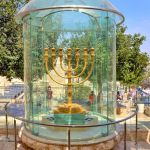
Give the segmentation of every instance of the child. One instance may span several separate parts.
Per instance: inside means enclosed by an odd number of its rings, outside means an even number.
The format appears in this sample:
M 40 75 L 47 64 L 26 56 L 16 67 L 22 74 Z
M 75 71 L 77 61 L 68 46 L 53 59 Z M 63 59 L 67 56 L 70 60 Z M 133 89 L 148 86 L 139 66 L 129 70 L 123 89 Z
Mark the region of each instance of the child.
M 90 95 L 89 96 L 89 104 L 92 105 L 94 98 L 94 91 L 91 91 Z
M 48 86 L 47 96 L 50 101 L 52 99 L 52 95 L 53 93 L 51 89 L 51 86 Z

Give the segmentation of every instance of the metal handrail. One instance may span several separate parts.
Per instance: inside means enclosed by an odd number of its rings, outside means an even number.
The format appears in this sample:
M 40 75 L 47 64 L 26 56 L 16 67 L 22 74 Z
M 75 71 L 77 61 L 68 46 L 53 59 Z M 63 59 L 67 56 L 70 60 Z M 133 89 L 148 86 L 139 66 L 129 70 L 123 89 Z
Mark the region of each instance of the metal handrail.
M 7 112 L 7 105 L 9 104 L 8 102 L 5 108 L 5 112 L 6 116 L 10 116 L 10 117 L 14 118 L 14 124 L 15 140 L 15 150 L 17 150 L 17 135 L 16 120 L 19 120 L 25 123 L 25 122 L 28 123 L 39 125 L 46 126 L 61 127 L 67 128 L 68 130 L 68 150 L 72 149 L 71 148 L 71 132 L 70 128 L 78 128 L 93 127 L 108 126 L 113 124 L 117 124 L 123 122 L 125 122 L 124 125 L 124 150 L 126 150 L 126 130 L 127 132 L 126 126 L 126 121 L 130 119 L 135 116 L 136 116 L 136 135 L 135 140 L 136 138 L 135 142 L 137 145 L 137 125 L 138 117 L 137 115 L 138 111 L 138 107 L 136 104 L 136 109 L 133 113 L 133 114 L 123 119 L 117 120 L 118 121 L 113 121 L 108 123 L 93 125 L 81 125 L 83 126 L 79 125 L 64 125 L 48 124 L 42 123 L 33 121 L 18 117 L 16 117 L 12 115 Z M 8 138 L 8 126 L 6 121 L 7 136 Z
M 90 125 L 62 125 L 50 124 L 42 123 L 38 122 L 25 119 L 24 118 L 16 117 L 12 115 L 7 112 L 6 112 L 9 116 L 13 118 L 24 122 L 38 125 L 45 126 L 61 127 L 68 128 L 78 128 L 91 127 L 95 127 L 106 126 L 114 124 L 118 124 L 118 123 L 126 121 L 130 119 L 135 116 L 136 116 L 136 115 L 138 111 L 138 107 L 136 104 L 136 109 L 133 114 L 125 118 L 115 121 L 114 121 L 107 123 L 102 124 Z
M 6 129 L 6 137 L 8 140 L 8 114 L 6 113 L 7 111 L 7 105 L 10 103 L 6 101 L 2 101 L 4 102 L 0 102 L 0 104 L 5 104 L 4 109 L 5 107 L 5 115 L 6 125 L 5 123 Z

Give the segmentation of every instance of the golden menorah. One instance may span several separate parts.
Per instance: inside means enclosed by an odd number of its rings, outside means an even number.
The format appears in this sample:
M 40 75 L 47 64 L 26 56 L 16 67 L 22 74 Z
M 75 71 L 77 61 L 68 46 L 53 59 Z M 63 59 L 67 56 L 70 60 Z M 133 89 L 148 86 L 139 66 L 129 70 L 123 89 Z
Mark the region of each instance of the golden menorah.
M 74 73 L 78 71 L 79 66 L 80 54 L 80 49 L 78 48 L 76 48 L 76 52 L 75 56 L 76 60 L 76 64 L 75 68 L 72 67 L 71 60 L 71 53 L 72 49 L 70 48 L 68 48 L 67 55 L 67 70 L 63 65 L 63 49 L 61 48 L 59 49 L 60 65 L 61 69 L 67 74 L 64 76 L 63 76 L 56 70 L 55 65 L 56 56 L 56 52 L 55 48 L 53 48 L 51 49 L 51 53 L 52 67 L 55 72 L 58 76 L 62 78 L 67 79 L 67 83 L 61 83 L 57 81 L 52 77 L 48 68 L 48 48 L 45 48 L 45 55 L 44 53 L 45 65 L 46 71 L 48 74 L 51 80 L 52 80 L 58 84 L 60 85 L 67 86 L 68 88 L 68 105 L 72 106 L 72 88 L 73 86 L 77 86 L 83 83 L 88 80 L 92 73 L 94 66 L 94 48 L 91 48 L 91 66 L 88 74 L 87 77 L 80 82 L 78 83 L 73 83 L 72 80 L 73 79 L 81 77 L 84 73 L 87 67 L 88 63 L 88 49 L 86 48 L 84 48 L 84 65 L 82 71 L 77 75 L 73 75 Z

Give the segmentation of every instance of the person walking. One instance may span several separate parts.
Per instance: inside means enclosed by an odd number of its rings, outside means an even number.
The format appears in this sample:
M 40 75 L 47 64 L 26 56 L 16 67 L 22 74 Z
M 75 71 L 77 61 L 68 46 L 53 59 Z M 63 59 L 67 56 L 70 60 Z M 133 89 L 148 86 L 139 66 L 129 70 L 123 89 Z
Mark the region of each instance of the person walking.
M 49 107 L 51 105 L 51 101 L 53 93 L 52 89 L 51 91 L 51 86 L 48 86 L 47 95 Z
M 94 100 L 94 95 L 95 97 L 94 92 L 95 91 L 91 91 L 90 95 L 89 96 L 89 104 L 92 105 Z

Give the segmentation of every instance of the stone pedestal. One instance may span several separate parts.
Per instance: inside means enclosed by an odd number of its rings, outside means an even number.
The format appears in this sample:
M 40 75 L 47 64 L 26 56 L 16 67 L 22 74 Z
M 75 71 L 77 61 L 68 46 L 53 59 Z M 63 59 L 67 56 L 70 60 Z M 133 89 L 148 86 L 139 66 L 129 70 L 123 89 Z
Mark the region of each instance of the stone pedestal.
M 31 148 L 35 150 L 66 150 L 68 149 L 67 145 L 69 144 L 66 142 L 50 140 L 36 136 L 33 135 L 23 127 L 20 131 L 19 136 L 22 142 L 22 143 Z M 71 150 L 109 150 L 113 149 L 113 148 L 119 140 L 120 138 L 116 131 L 115 133 L 106 137 L 99 138 L 95 139 L 93 139 L 86 141 L 71 142 Z M 67 140 L 67 137 L 66 138 Z

